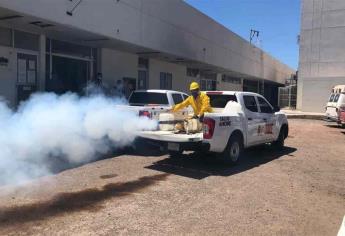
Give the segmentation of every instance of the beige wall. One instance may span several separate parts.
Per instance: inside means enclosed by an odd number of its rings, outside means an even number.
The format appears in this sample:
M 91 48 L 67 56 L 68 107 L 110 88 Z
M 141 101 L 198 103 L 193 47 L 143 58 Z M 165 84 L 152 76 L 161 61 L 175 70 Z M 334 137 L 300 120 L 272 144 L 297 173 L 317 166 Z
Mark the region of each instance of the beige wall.
M 101 69 L 104 83 L 108 86 L 111 87 L 115 86 L 117 80 L 121 80 L 125 77 L 128 77 L 137 79 L 138 74 L 137 70 L 138 60 L 138 56 L 134 54 L 131 54 L 105 48 L 101 50 Z
M 189 83 L 189 81 L 186 75 L 186 67 L 181 65 L 166 62 L 158 60 L 152 59 L 150 59 L 149 66 L 149 88 L 154 89 L 159 89 L 160 87 L 160 72 L 172 73 L 172 86 L 174 90 L 183 91 L 187 91 L 187 87 Z

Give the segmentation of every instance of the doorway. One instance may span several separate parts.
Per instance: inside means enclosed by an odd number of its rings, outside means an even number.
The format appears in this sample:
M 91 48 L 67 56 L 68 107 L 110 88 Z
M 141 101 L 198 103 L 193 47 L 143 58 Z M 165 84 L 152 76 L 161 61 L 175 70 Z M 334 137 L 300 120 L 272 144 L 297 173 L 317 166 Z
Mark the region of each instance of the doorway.
M 62 94 L 68 92 L 72 92 L 81 95 L 83 94 L 86 87 L 90 72 L 89 73 L 90 67 L 90 62 L 88 61 L 80 60 L 72 58 L 57 56 L 52 56 L 52 74 L 51 79 L 48 79 L 47 84 L 47 91 L 54 92 L 58 94 Z
M 27 100 L 31 95 L 32 94 L 37 91 L 37 56 L 35 55 L 20 53 L 18 53 L 17 56 L 17 104 L 20 104 L 20 102 Z

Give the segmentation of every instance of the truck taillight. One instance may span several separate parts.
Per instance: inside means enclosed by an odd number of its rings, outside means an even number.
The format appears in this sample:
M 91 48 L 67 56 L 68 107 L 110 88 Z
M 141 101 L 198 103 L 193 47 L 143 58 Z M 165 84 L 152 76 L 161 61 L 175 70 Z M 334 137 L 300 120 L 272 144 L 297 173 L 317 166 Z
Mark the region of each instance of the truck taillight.
M 214 120 L 210 118 L 204 118 L 203 123 L 203 138 L 206 139 L 211 139 L 213 137 L 215 126 L 215 120 Z
M 145 117 L 151 118 L 152 117 L 150 112 L 148 111 L 139 111 L 139 116 L 147 116 Z

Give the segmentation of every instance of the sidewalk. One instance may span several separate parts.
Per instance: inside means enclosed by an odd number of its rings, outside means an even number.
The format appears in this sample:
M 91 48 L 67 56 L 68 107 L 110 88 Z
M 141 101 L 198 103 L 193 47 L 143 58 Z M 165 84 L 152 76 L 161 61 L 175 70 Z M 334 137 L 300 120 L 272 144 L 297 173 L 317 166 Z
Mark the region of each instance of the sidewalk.
M 323 120 L 325 115 L 324 114 L 324 113 L 305 112 L 303 112 L 298 110 L 294 110 L 282 109 L 281 111 L 285 113 L 287 115 L 288 119 L 310 119 L 319 120 Z

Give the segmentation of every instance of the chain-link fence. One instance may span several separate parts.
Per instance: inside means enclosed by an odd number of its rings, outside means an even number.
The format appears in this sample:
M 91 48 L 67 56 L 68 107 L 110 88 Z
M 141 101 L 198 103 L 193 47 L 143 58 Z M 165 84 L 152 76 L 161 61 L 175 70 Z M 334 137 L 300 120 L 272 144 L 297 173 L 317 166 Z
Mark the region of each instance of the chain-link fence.
M 281 109 L 282 108 L 296 109 L 297 93 L 297 85 L 290 85 L 288 86 L 279 88 L 279 92 L 278 97 L 279 95 L 278 104 Z

